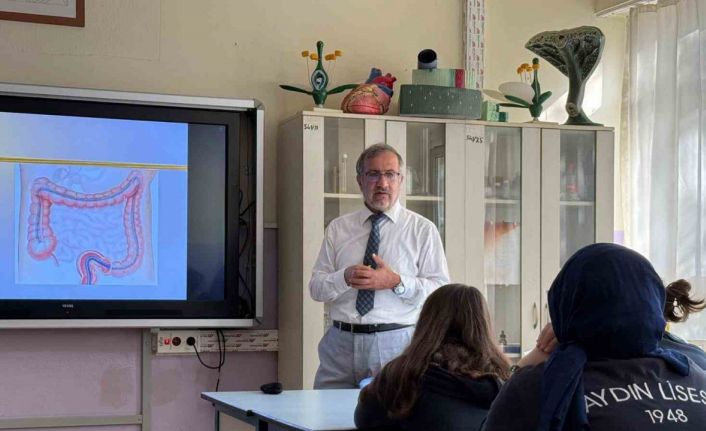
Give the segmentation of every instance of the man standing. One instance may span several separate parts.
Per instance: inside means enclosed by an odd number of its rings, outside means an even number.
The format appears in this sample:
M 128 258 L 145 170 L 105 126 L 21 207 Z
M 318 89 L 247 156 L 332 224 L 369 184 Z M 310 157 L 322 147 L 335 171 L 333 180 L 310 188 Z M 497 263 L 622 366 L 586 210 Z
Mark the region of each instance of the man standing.
M 309 284 L 311 296 L 316 301 L 329 303 L 333 325 L 320 341 L 318 349 L 320 362 L 313 387 L 325 389 L 358 387 L 360 380 L 375 374 L 389 361 L 400 354 L 409 342 L 422 305 L 429 294 L 435 289 L 449 282 L 448 268 L 439 232 L 431 221 L 401 206 L 398 200 L 402 180 L 402 158 L 392 146 L 377 143 L 363 151 L 356 164 L 357 181 L 364 198 L 365 208 L 333 220 L 326 229 L 324 241 Z

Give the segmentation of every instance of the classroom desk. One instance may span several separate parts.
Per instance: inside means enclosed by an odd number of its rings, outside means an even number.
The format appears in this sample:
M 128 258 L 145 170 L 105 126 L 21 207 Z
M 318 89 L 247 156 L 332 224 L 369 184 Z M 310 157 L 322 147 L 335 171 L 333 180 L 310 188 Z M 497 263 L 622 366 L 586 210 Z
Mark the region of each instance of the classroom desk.
M 275 424 L 287 430 L 316 431 L 355 430 L 354 419 L 354 413 L 360 389 L 333 389 L 331 390 L 286 390 L 277 395 L 270 395 L 257 391 L 219 392 L 203 392 L 200 397 L 213 403 L 216 410 L 215 417 L 215 430 L 219 431 L 219 412 L 226 414 L 255 426 L 257 431 L 268 431 L 269 424 Z

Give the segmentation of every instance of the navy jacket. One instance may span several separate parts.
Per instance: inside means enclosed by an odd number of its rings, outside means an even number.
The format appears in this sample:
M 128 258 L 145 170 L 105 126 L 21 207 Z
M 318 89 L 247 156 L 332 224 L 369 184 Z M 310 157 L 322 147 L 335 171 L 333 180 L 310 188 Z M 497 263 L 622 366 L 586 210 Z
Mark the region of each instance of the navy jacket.
M 591 431 L 703 431 L 706 423 L 706 373 L 691 361 L 691 373 L 687 376 L 682 376 L 671 370 L 662 359 L 656 358 L 616 359 L 587 362 L 583 376 L 584 389 L 583 400 L 585 404 Z M 544 364 L 520 369 L 504 386 L 489 412 L 484 431 L 534 431 L 539 425 Z
M 437 366 L 430 366 L 423 378 L 420 396 L 409 417 L 399 420 L 388 418 L 387 413 L 374 395 L 368 394 L 364 403 L 359 401 L 355 414 L 355 425 L 361 429 L 419 431 L 450 430 L 478 430 L 486 416 L 489 408 L 499 391 L 501 383 L 496 379 L 488 376 L 477 379 L 453 374 Z
M 706 370 L 706 352 L 699 347 L 689 343 L 677 336 L 669 332 L 665 332 L 659 346 L 679 351 L 688 357 L 703 370 Z

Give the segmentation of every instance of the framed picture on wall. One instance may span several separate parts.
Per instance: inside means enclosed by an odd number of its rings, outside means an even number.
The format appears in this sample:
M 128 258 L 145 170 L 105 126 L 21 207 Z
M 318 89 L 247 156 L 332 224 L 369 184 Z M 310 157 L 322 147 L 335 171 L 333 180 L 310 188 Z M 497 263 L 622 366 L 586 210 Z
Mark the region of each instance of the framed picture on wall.
M 0 19 L 26 22 L 84 27 L 85 0 L 0 0 Z

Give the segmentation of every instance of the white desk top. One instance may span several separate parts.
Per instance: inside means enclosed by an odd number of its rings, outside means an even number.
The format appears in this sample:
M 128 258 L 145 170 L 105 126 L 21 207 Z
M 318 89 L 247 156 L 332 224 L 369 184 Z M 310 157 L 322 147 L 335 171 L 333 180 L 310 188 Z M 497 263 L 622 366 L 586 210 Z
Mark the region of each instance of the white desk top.
M 219 409 L 228 414 L 228 407 L 240 413 L 246 414 L 250 411 L 252 415 L 274 423 L 305 431 L 342 430 L 355 430 L 354 419 L 354 413 L 358 398 L 359 389 L 333 389 L 331 390 L 286 390 L 277 395 L 268 395 L 259 391 L 227 392 L 203 392 L 200 397 L 215 403 Z

